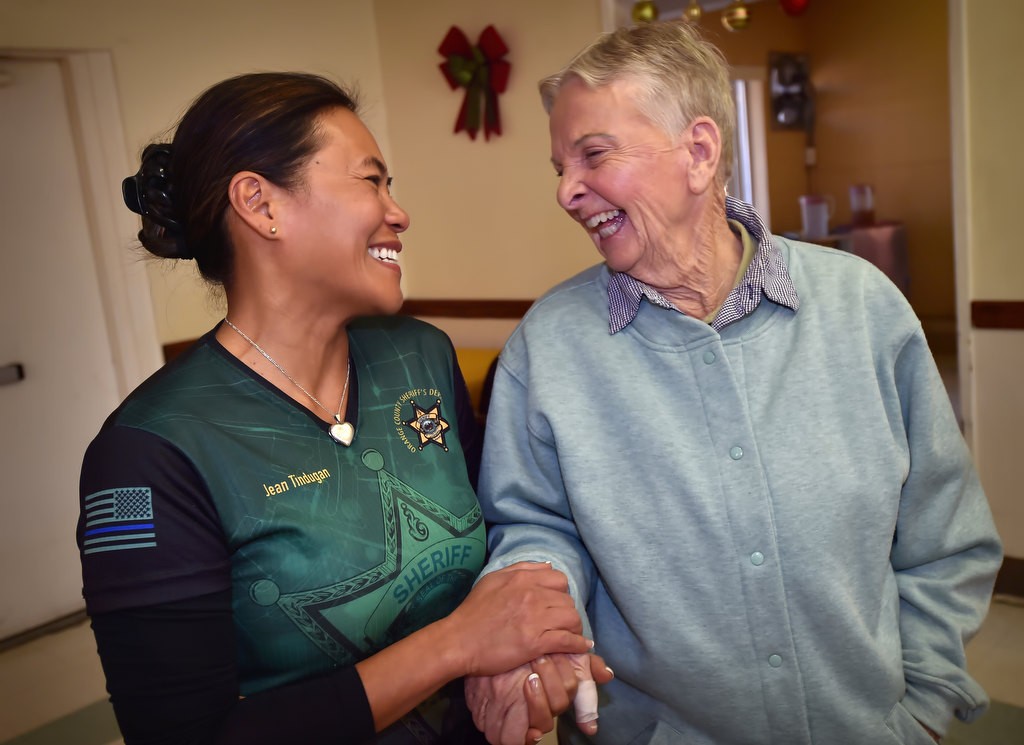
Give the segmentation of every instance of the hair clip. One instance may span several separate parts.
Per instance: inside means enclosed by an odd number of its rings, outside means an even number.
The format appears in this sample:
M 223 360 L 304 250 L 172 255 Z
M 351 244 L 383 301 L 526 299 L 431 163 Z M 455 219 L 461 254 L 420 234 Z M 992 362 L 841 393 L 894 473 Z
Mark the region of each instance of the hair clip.
M 183 225 L 174 217 L 174 204 L 170 193 L 172 189 L 170 178 L 171 145 L 162 144 L 151 144 L 143 151 L 141 166 L 137 173 L 122 180 L 122 196 L 127 207 L 133 212 L 149 219 L 172 234 L 181 234 Z

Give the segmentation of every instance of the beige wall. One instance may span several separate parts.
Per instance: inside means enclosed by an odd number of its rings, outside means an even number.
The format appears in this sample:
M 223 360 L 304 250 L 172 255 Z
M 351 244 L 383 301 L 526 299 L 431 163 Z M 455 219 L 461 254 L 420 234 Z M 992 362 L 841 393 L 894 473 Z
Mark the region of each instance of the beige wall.
M 1020 76 L 1024 70 L 1024 51 L 1019 34 L 1024 27 L 1024 4 L 1013 0 L 960 0 L 965 7 L 966 17 L 963 31 L 966 49 L 965 63 L 968 89 L 967 135 L 969 166 L 967 177 L 970 194 L 970 294 L 973 299 L 998 300 L 1024 300 L 1024 253 L 1017 238 L 1024 169 L 1024 160 L 1019 144 L 1021 123 L 1024 119 L 1024 95 Z
M 1017 241 L 1020 177 L 1024 170 L 1024 156 L 1016 145 L 1024 107 L 1019 78 L 1024 65 L 1024 49 L 1020 46 L 1018 30 L 1024 27 L 1024 5 L 1014 0 L 952 0 L 951 43 L 954 52 L 956 101 L 954 138 L 958 152 L 957 242 L 964 328 L 970 300 L 1024 300 L 1024 255 Z M 1024 498 L 1020 474 L 1021 422 L 1024 418 L 1024 330 L 966 330 L 961 337 L 967 339 L 968 354 L 960 368 L 973 374 L 973 386 L 966 392 L 970 414 L 969 431 L 979 470 L 1009 556 L 1024 560 Z
M 396 196 L 413 218 L 405 239 L 405 289 L 408 297 L 534 298 L 556 281 L 596 261 L 597 257 L 586 235 L 565 218 L 554 201 L 555 178 L 548 160 L 547 123 L 536 92 L 536 80 L 559 67 L 600 30 L 598 0 L 527 0 L 511 3 L 481 3 L 468 0 L 410 1 L 296 0 L 286 5 L 256 0 L 241 5 L 192 0 L 164 3 L 118 0 L 52 0 L 46 3 L 0 0 L 0 48 L 33 50 L 59 48 L 99 48 L 113 51 L 131 163 L 154 136 L 169 133 L 179 115 L 202 89 L 226 76 L 252 70 L 303 69 L 360 85 L 365 115 L 396 175 Z M 460 26 L 474 42 L 487 24 L 494 24 L 510 48 L 511 80 L 500 102 L 505 134 L 488 142 L 451 131 L 463 95 L 449 89 L 437 66 L 443 60 L 436 50 L 451 24 Z M 158 333 L 162 343 L 192 338 L 208 329 L 222 313 L 220 298 L 196 278 L 191 263 L 154 262 L 149 268 Z M 497 323 L 476 343 L 501 344 L 511 326 Z M 479 323 L 467 334 L 480 333 Z
M 524 0 L 514 3 L 480 3 L 467 0 L 412 1 L 296 0 L 285 14 L 264 0 L 238 7 L 192 0 L 169 4 L 100 0 L 88 3 L 64 0 L 33 4 L 0 0 L 0 47 L 112 49 L 132 162 L 147 140 L 169 130 L 193 96 L 214 81 L 239 72 L 261 69 L 308 69 L 361 85 L 368 120 L 396 174 L 396 194 L 413 219 L 406 241 L 404 286 L 408 297 L 487 297 L 530 298 L 597 258 L 585 236 L 563 216 L 553 200 L 555 180 L 549 164 L 546 119 L 537 101 L 536 79 L 557 68 L 601 29 L 598 0 Z M 875 183 L 880 216 L 907 220 L 915 307 L 923 317 L 953 318 L 946 66 L 942 14 L 914 12 L 924 0 L 890 6 L 882 0 L 863 0 L 875 11 L 851 10 L 846 3 L 815 3 L 802 17 L 790 18 L 774 3 L 757 4 L 752 28 L 738 35 L 722 31 L 717 14 L 706 14 L 705 25 L 735 65 L 764 65 L 770 50 L 809 51 L 820 91 L 819 162 L 810 183 L 836 196 L 844 220 L 847 188 L 855 180 Z M 488 23 L 494 24 L 511 48 L 512 77 L 501 102 L 505 134 L 488 142 L 450 132 L 463 94 L 449 89 L 437 67 L 442 60 L 436 49 L 450 25 L 459 25 L 474 40 Z M 201 334 L 220 314 L 219 302 L 194 276 L 190 264 L 154 263 L 150 268 L 158 333 L 164 343 Z M 772 224 L 779 231 L 798 228 L 797 196 L 809 188 L 802 133 L 768 131 Z M 911 62 L 891 65 L 895 49 L 905 49 Z
M 599 260 L 585 233 L 564 215 L 555 200 L 556 179 L 551 165 L 547 121 L 537 93 L 537 80 L 559 68 L 600 31 L 599 9 L 596 0 L 521 0 L 509 3 L 481 3 L 468 0 L 376 0 L 376 17 L 382 55 L 382 75 L 387 104 L 397 198 L 411 215 L 411 227 L 404 237 L 404 286 L 408 298 L 535 298 L 552 284 Z M 488 24 L 493 24 L 510 49 L 511 75 L 507 91 L 498 99 L 504 134 L 485 142 L 482 131 L 475 140 L 452 131 L 464 94 L 462 89 L 451 90 L 438 67 L 443 59 L 436 49 L 452 25 L 457 25 L 474 44 Z
M 255 70 L 298 69 L 326 74 L 342 81 L 358 81 L 368 108 L 367 120 L 387 150 L 385 107 L 382 100 L 379 52 L 372 3 L 355 0 L 299 0 L 285 4 L 263 0 L 250 0 L 244 4 L 189 0 L 161 3 L 144 0 L 50 0 L 43 2 L 0 0 L 0 50 L 103 49 L 112 51 L 130 160 L 134 164 L 145 144 L 158 135 L 168 133 L 191 100 L 206 86 L 231 75 Z M 210 328 L 221 313 L 218 300 L 195 278 L 191 262 L 154 262 L 150 267 L 153 303 L 161 343 L 194 337 Z M 124 250 L 129 250 L 133 236 L 126 236 Z

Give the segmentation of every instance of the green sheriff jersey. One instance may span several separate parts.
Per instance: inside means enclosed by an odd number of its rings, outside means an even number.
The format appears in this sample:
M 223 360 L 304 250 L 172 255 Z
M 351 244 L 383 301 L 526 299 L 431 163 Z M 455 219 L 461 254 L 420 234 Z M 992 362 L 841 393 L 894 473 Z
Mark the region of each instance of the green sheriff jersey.
M 351 446 L 343 446 L 328 436 L 328 425 L 249 369 L 217 343 L 213 331 L 134 392 L 108 420 L 88 451 L 82 477 L 82 509 L 78 532 L 87 608 L 92 615 L 199 596 L 230 587 L 237 652 L 238 693 L 246 697 L 349 666 L 453 611 L 469 591 L 485 559 L 485 531 L 467 467 L 466 443 L 476 437 L 470 412 L 456 411 L 469 403 L 450 341 L 441 331 L 414 319 L 395 317 L 359 321 L 349 329 L 353 384 L 346 418 L 356 429 Z M 442 743 L 468 720 L 460 699 L 449 699 L 450 686 L 377 738 L 382 743 Z

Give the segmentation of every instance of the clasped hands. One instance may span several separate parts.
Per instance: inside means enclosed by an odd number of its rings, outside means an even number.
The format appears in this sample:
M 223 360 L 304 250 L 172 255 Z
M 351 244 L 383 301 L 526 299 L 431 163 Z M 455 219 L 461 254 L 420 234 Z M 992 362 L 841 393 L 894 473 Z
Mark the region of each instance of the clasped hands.
M 504 673 L 490 676 L 467 677 L 465 683 L 467 705 L 472 712 L 475 725 L 483 732 L 491 745 L 532 745 L 553 728 L 555 716 L 565 711 L 573 704 L 577 725 L 584 734 L 595 735 L 598 727 L 598 706 L 596 684 L 610 681 L 614 675 L 600 656 L 592 653 L 546 655 Z
M 489 614 L 492 623 L 479 626 L 470 622 L 468 628 L 490 628 L 488 639 L 479 639 L 485 646 L 478 653 L 479 664 L 473 664 L 465 682 L 466 698 L 475 723 L 492 745 L 532 745 L 554 727 L 554 718 L 575 704 L 576 721 L 582 732 L 591 736 L 597 729 L 597 699 L 596 684 L 609 682 L 613 675 L 600 656 L 586 651 L 592 644 L 581 636 L 582 625 L 568 591 L 568 583 L 564 575 L 545 563 L 519 563 L 484 576 L 454 616 L 476 608 Z M 471 601 L 490 598 L 487 608 Z

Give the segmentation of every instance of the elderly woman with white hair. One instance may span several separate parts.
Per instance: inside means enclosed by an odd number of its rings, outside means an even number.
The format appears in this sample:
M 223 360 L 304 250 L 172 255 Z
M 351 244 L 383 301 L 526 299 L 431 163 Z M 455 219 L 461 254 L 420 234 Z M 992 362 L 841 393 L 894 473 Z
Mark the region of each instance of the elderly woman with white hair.
M 564 742 L 696 744 L 928 743 L 944 734 L 953 716 L 970 721 L 986 708 L 986 694 L 966 670 L 964 645 L 984 619 L 1002 552 L 991 514 L 918 319 L 900 291 L 873 265 L 846 253 L 773 236 L 752 207 L 726 195 L 735 117 L 723 55 L 687 24 L 664 21 L 605 34 L 542 84 L 560 205 L 593 241 L 602 262 L 553 288 L 537 302 L 505 345 L 493 384 L 480 486 L 480 500 L 489 526 L 490 571 L 521 561 L 548 561 L 568 576 L 571 592 L 615 678 L 601 688 L 600 726 L 560 727 Z M 510 680 L 530 672 L 528 666 L 501 676 L 468 681 L 469 700 L 492 741 L 513 742 L 529 715 Z M 558 676 L 546 675 L 544 689 L 558 689 Z

